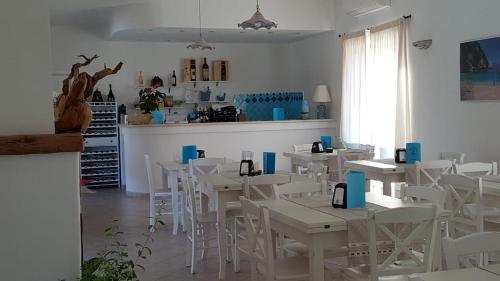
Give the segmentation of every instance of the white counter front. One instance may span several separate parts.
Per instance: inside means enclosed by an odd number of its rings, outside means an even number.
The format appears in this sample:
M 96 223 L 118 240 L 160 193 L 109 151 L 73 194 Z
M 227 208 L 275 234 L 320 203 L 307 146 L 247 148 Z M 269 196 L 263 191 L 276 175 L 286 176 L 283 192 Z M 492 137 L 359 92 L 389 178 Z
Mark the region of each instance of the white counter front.
M 290 161 L 282 156 L 283 151 L 293 151 L 293 145 L 319 141 L 321 135 L 337 135 L 337 125 L 334 120 L 329 119 L 325 120 L 306 120 L 218 123 L 157 125 L 133 126 L 120 126 L 122 170 L 122 181 L 126 188 L 127 192 L 138 193 L 148 193 L 147 179 L 145 169 L 144 154 L 149 154 L 153 163 L 153 171 L 156 185 L 161 186 L 161 171 L 156 162 L 167 161 L 172 161 L 181 157 L 181 150 L 184 145 L 196 145 L 199 149 L 206 150 L 206 157 L 225 157 L 239 161 L 241 157 L 241 150 L 249 150 L 255 153 L 255 161 L 262 163 L 262 152 L 276 152 L 276 169 L 285 170 L 290 170 Z

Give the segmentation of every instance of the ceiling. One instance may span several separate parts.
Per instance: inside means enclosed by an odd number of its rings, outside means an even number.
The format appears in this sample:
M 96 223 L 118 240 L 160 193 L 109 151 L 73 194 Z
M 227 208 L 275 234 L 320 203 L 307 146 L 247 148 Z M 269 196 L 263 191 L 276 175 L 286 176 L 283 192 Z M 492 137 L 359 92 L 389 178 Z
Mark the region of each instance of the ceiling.
M 199 29 L 193 28 L 177 28 L 163 27 L 149 28 L 127 29 L 114 32 L 110 35 L 106 33 L 104 26 L 108 26 L 110 20 L 113 16 L 113 10 L 125 5 L 152 2 L 152 0 L 49 0 L 51 13 L 51 23 L 54 25 L 73 25 L 89 31 L 107 40 L 134 42 L 190 42 L 199 37 Z M 243 30 L 236 28 L 236 21 L 234 29 L 203 29 L 203 37 L 208 41 L 214 43 L 287 43 L 302 40 L 308 37 L 325 32 L 324 30 L 292 30 L 288 29 L 258 30 Z

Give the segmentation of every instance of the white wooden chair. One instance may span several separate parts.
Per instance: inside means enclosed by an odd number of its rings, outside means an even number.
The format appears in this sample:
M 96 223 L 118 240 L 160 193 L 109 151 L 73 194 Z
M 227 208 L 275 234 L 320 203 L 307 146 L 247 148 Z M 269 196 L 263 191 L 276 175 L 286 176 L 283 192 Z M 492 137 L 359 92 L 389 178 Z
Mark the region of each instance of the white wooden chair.
M 462 175 L 443 175 L 439 181 L 439 185 L 443 187 L 448 193 L 448 199 L 446 203 L 446 208 L 452 211 L 452 216 L 448 219 L 449 229 L 449 235 L 453 238 L 459 237 L 459 234 L 468 234 L 476 232 L 483 232 L 484 228 L 484 213 L 482 205 L 482 180 L 479 178 L 472 178 Z M 467 207 L 471 204 L 475 206 L 474 216 L 468 215 Z
M 474 176 L 478 176 L 497 175 L 498 173 L 497 162 L 488 163 L 472 162 L 471 163 L 459 164 L 455 164 L 453 169 L 455 173 L 472 177 Z
M 488 257 L 489 253 L 500 251 L 500 232 L 484 232 L 480 233 L 474 233 L 454 240 L 450 238 L 445 238 L 443 241 L 443 246 L 446 259 L 447 269 L 449 270 L 458 269 L 464 267 L 473 267 L 485 265 L 488 265 L 490 261 Z
M 198 182 L 197 177 L 201 175 L 210 175 L 218 173 L 217 166 L 221 164 L 225 164 L 227 160 L 224 158 L 201 158 L 199 159 L 190 159 L 189 162 L 188 169 L 189 175 L 192 179 L 194 183 L 196 192 L 199 196 L 197 201 L 201 203 L 201 199 L 200 186 Z
M 310 162 L 302 160 L 296 159 L 292 159 L 292 167 L 296 167 L 296 170 L 291 172 L 294 172 L 298 174 L 302 174 L 306 172 L 307 171 L 307 167 L 310 163 Z M 298 145 L 293 145 L 293 150 L 295 153 L 300 152 L 311 152 L 312 146 L 312 144 L 296 144 Z
M 325 179 L 324 181 L 320 182 L 303 182 L 297 181 L 285 184 L 279 185 L 273 185 L 274 197 L 277 201 L 283 198 L 300 197 L 305 197 L 314 195 L 318 195 L 327 196 L 327 183 Z M 285 239 L 285 235 L 279 232 L 279 245 L 281 252 L 282 256 L 287 256 L 288 253 L 305 256 L 308 254 L 308 247 L 301 243 L 293 240 Z
M 198 204 L 196 204 L 195 189 L 192 180 L 189 176 L 184 174 L 182 181 L 186 191 L 186 197 L 185 210 L 190 226 L 189 230 L 187 232 L 188 243 L 186 243 L 186 266 L 191 266 L 191 273 L 195 275 L 198 258 L 200 255 L 202 260 L 206 258 L 205 250 L 210 249 L 210 240 L 216 240 L 216 236 L 210 237 L 210 234 L 216 233 L 215 228 L 216 230 L 217 217 L 215 212 L 201 213 L 198 209 Z
M 428 186 L 415 186 L 401 185 L 401 199 L 406 202 L 425 203 L 432 203 L 436 204 L 439 208 L 444 209 L 445 205 L 445 202 L 447 198 L 447 191 L 443 190 L 439 190 Z
M 367 150 L 357 149 L 350 149 L 346 150 L 340 150 L 338 151 L 337 162 L 337 174 L 338 180 L 337 178 L 336 182 L 345 182 L 348 170 L 346 169 L 344 164 L 346 161 L 369 160 L 373 159 L 373 155 Z
M 274 259 L 274 251 L 273 246 L 269 212 L 267 208 L 261 207 L 255 203 L 243 197 L 240 197 L 245 224 L 245 232 L 248 238 L 248 245 L 247 252 L 249 253 L 251 274 L 251 281 L 263 280 L 267 281 L 288 280 L 298 281 L 302 280 L 306 281 L 309 280 L 309 262 L 307 258 L 303 257 L 291 257 Z M 263 278 L 259 276 L 259 273 L 264 274 Z
M 231 178 L 235 178 L 239 177 L 240 167 L 240 162 L 228 162 L 226 163 L 217 165 L 217 173 Z
M 423 162 L 416 161 L 416 185 L 419 186 L 425 185 L 433 187 L 438 189 L 442 189 L 438 182 L 442 175 L 451 174 L 454 161 L 446 160 L 433 160 L 429 161 Z
M 249 199 L 258 200 L 264 200 L 275 199 L 274 196 L 273 186 L 289 183 L 291 182 L 291 175 L 285 175 L 276 174 L 272 175 L 264 175 L 252 177 L 245 176 L 244 181 L 244 197 Z M 228 218 L 234 218 L 234 222 L 231 226 L 229 230 L 231 234 L 233 243 L 232 247 L 233 251 L 232 255 L 234 271 L 239 273 L 240 269 L 240 253 L 248 254 L 247 250 L 242 243 L 242 242 L 247 240 L 245 233 L 240 232 L 244 224 L 244 218 L 240 216 L 241 212 L 241 202 L 228 202 L 226 205 L 226 213 Z
M 150 156 L 146 153 L 144 157 L 149 190 L 149 224 L 151 232 L 156 230 L 153 228 L 157 216 L 168 215 L 173 215 L 173 235 L 177 235 L 179 222 L 181 222 L 184 215 L 183 196 L 184 196 L 183 191 L 164 190 L 163 188 L 157 186 L 154 180 L 151 163 Z M 168 200 L 170 200 L 171 211 L 166 211 Z
M 392 209 L 380 211 L 368 210 L 368 234 L 369 256 L 369 265 L 350 268 L 342 270 L 345 281 L 357 281 L 368 280 L 372 281 L 385 280 L 407 280 L 407 275 L 415 273 L 428 272 L 432 270 L 434 250 L 436 250 L 437 210 L 437 206 L 427 206 L 423 207 L 408 207 Z M 377 237 L 382 233 L 391 241 L 394 248 L 388 252 L 386 244 L 382 250 L 377 249 L 378 241 Z M 421 252 L 415 248 L 422 248 Z M 383 253 L 387 253 L 387 255 L 380 255 Z
M 310 163 L 307 167 L 307 173 L 303 174 L 299 174 L 295 173 L 292 174 L 291 182 L 321 182 L 328 179 L 328 166 L 324 165 L 320 163 Z
M 443 152 L 439 153 L 439 160 L 443 160 L 456 161 L 454 162 L 458 164 L 462 164 L 464 163 L 465 155 L 464 153 L 452 152 Z

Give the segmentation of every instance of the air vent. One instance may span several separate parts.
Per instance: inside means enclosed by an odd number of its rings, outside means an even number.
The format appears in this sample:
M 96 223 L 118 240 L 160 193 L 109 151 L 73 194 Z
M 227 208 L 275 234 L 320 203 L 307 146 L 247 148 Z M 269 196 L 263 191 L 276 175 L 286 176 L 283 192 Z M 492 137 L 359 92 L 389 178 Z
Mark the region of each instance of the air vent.
M 348 15 L 355 17 L 359 17 L 373 13 L 382 10 L 391 6 L 391 0 L 369 0 L 368 3 L 364 4 L 358 8 L 355 9 L 349 12 L 348 11 Z

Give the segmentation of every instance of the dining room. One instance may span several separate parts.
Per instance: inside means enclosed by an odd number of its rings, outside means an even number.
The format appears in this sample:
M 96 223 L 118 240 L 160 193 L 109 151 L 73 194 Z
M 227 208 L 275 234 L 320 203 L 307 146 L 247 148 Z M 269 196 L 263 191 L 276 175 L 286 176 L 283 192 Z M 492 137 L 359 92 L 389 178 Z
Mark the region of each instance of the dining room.
M 497 1 L 436 0 L 236 0 L 88 0 L 8 0 L 0 5 L 1 62 L 0 143 L 0 237 L 5 244 L 0 270 L 1 281 L 47 280 L 118 281 L 202 280 L 253 281 L 389 281 L 500 280 L 500 231 L 499 116 L 500 39 Z

